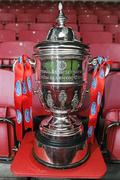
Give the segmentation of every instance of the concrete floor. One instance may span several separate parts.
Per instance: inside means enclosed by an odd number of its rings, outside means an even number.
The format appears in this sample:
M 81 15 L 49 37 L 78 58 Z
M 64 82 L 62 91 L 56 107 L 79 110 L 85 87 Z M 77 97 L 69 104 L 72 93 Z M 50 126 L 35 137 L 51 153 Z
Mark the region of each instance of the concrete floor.
M 12 173 L 10 169 L 10 164 L 8 164 L 0 163 L 0 180 L 8 180 L 9 177 L 9 180 L 27 180 L 27 178 L 23 178 L 15 177 Z
M 7 179 L 12 180 L 29 180 L 27 179 L 32 180 L 48 180 L 44 178 L 29 178 L 19 177 L 15 177 L 12 173 L 10 169 L 10 164 L 8 164 L 0 163 L 0 180 L 9 180 Z M 49 180 L 59 180 L 59 179 L 55 179 L 57 178 L 53 179 L 49 179 Z M 65 179 L 60 179 L 62 180 L 63 180 Z M 71 179 L 66 179 L 69 180 Z
M 42 178 L 29 178 L 15 177 L 10 170 L 10 164 L 6 164 L 0 163 L 0 180 L 9 180 L 7 179 L 12 180 L 48 180 L 48 179 Z M 116 180 L 116 179 L 120 180 L 120 164 L 107 164 L 108 166 L 108 170 L 106 174 L 102 179 L 105 180 Z M 55 178 L 56 179 L 49 179 L 50 180 L 59 180 Z M 65 179 L 61 179 L 61 180 L 65 180 Z M 67 179 L 67 180 L 71 180 L 69 179 Z
M 14 177 L 14 176 L 10 170 L 10 164 L 8 164 L 0 163 L 0 179 L 3 177 Z

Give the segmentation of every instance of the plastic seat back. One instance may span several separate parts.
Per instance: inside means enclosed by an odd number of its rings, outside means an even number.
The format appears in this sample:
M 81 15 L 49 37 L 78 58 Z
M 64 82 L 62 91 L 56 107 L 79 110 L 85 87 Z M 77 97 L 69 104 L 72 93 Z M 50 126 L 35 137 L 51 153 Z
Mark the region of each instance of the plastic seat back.
M 82 33 L 83 42 L 88 44 L 93 43 L 112 43 L 113 41 L 112 33 L 108 32 L 84 32 L 86 33 Z
M 11 30 L 0 30 L 0 42 L 14 41 L 16 40 L 16 32 Z
M 112 70 L 106 78 L 105 82 L 104 99 L 104 107 L 103 111 L 104 123 L 104 142 L 109 153 L 111 159 L 114 160 L 120 160 L 120 116 L 120 98 L 119 94 L 120 90 L 120 71 L 119 73 L 120 67 L 120 44 L 103 44 L 101 47 L 100 44 L 94 44 L 90 46 L 91 54 L 94 56 L 103 55 L 101 56 L 107 57 L 112 60 L 113 64 L 111 66 L 111 70 Z
M 67 21 L 65 22 L 70 23 L 72 24 L 73 23 L 77 23 L 77 18 L 76 14 L 66 14 L 67 18 Z
M 100 56 L 106 57 L 112 59 L 112 61 L 119 61 L 120 57 L 120 52 L 119 54 L 120 50 L 120 44 L 108 43 L 104 44 L 103 43 L 101 47 L 101 44 L 97 43 L 98 44 L 90 44 L 90 52 L 93 57 Z
M 14 42 L 8 42 L 2 43 L 0 47 L 1 51 L 0 52 L 0 56 L 1 68 L 10 68 L 11 70 L 14 59 L 24 54 L 29 55 L 27 56 L 32 57 L 33 52 L 34 42 L 25 42 L 27 41 L 22 42 L 16 41 L 12 41 Z
M 89 9 L 78 9 L 78 15 L 82 15 L 91 14 L 91 15 L 95 13 L 91 10 Z
M 39 42 L 45 40 L 47 35 L 48 31 L 20 31 L 19 34 L 19 40 L 22 41 L 28 41 Z
M 104 28 L 102 24 L 79 24 L 80 33 L 81 32 L 92 32 L 90 31 L 94 32 L 97 32 L 104 31 Z
M 116 32 L 114 35 L 115 44 L 116 43 L 120 43 L 120 32 Z
M 86 23 L 91 24 L 93 24 L 91 23 L 96 24 L 98 20 L 97 21 L 97 16 L 95 15 L 87 14 L 85 15 L 80 15 L 78 16 L 78 20 L 79 24 L 81 23 L 85 23 L 84 24 Z
M 5 30 L 12 30 L 16 32 L 17 33 L 21 30 L 28 30 L 28 25 L 24 23 L 9 23 L 5 25 Z
M 6 23 L 11 22 L 15 22 L 15 15 L 11 13 L 0 13 L 0 22 L 5 24 Z
M 29 27 L 29 30 L 36 31 L 49 31 L 50 29 L 51 27 L 52 29 L 53 24 L 51 23 L 31 23 Z
M 25 13 L 21 14 L 18 14 L 17 17 L 17 22 L 20 23 L 29 23 L 33 22 L 33 24 L 36 20 L 36 15 L 34 14 L 30 14 Z
M 14 76 L 13 72 L 2 70 L 0 68 L 0 100 L 1 98 L 0 103 L 0 161 L 6 162 L 11 161 L 14 157 L 15 153 L 13 149 L 14 149 L 16 145 L 15 137 L 15 116 L 14 99 Z M 9 89 L 8 87 L 9 84 Z
M 106 25 L 105 26 L 105 31 L 108 31 L 114 34 L 118 32 L 120 32 L 120 25 L 118 24 L 108 24 Z
M 53 13 L 49 14 L 51 13 L 40 13 L 42 14 L 38 14 L 37 17 L 37 22 L 40 23 L 56 23 L 56 17 Z
M 18 14 L 24 13 L 24 9 L 20 8 L 10 8 L 9 11 L 9 13 L 17 15 Z
M 99 22 L 105 24 L 118 24 L 118 17 L 114 15 L 101 15 L 103 16 L 99 17 Z
M 101 9 L 96 9 L 94 12 L 96 15 L 100 17 L 105 15 L 106 16 L 111 14 L 111 12 L 107 10 Z

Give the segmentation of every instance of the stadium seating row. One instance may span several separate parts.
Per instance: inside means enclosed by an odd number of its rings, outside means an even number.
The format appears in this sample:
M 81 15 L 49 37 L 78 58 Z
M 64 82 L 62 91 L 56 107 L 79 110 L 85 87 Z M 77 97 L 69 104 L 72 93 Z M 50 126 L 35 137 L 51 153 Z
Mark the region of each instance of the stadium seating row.
M 83 32 L 87 32 L 91 31 L 96 32 L 106 31 L 110 32 L 114 34 L 118 32 L 120 32 L 120 25 L 118 24 L 109 24 L 105 25 L 101 24 L 77 24 L 79 25 L 75 24 L 68 23 L 66 24 L 69 28 L 70 27 L 75 31 L 80 31 L 81 33 Z M 5 25 L 0 24 L 0 30 L 12 30 L 16 32 L 17 33 L 22 30 L 25 31 L 23 30 L 42 31 L 49 31 L 50 28 L 54 26 L 53 25 L 52 23 L 29 23 L 31 24 L 23 23 L 9 23 Z
M 1 13 L 0 11 L 0 22 L 4 24 L 8 23 L 9 22 L 15 22 L 19 23 L 24 22 L 29 23 L 33 22 L 32 23 L 38 22 L 39 23 L 55 23 L 55 17 L 57 16 L 58 12 L 56 13 L 40 13 L 40 12 L 36 14 L 37 13 L 21 13 L 16 15 L 12 13 Z M 108 14 L 110 15 L 105 14 L 107 15 L 101 14 L 102 15 L 90 14 L 79 14 L 78 17 L 75 13 L 75 12 L 70 11 L 70 13 L 65 13 L 65 14 L 67 17 L 67 22 L 70 23 L 94 23 L 111 24 L 118 24 L 120 19 L 120 16 L 118 15 Z
M 69 28 L 70 26 L 73 30 L 74 31 L 80 31 L 81 33 L 83 32 L 87 32 L 91 31 L 96 32 L 106 31 L 110 32 L 114 34 L 118 32 L 120 32 L 120 25 L 118 24 L 109 24 L 105 25 L 101 24 L 77 24 L 79 25 L 75 24 L 68 23 L 66 24 Z M 22 30 L 25 31 L 23 30 L 42 31 L 49 31 L 50 28 L 54 26 L 53 25 L 52 23 L 29 23 L 31 24 L 23 23 L 9 23 L 5 25 L 0 24 L 0 30 L 12 30 L 16 32 L 17 33 Z
M 27 41 L 40 42 L 46 39 L 48 31 L 41 31 L 35 30 L 37 31 L 27 30 L 21 30 L 17 33 L 13 30 L 0 30 L 0 42 L 15 41 L 17 40 L 22 41 Z M 87 32 L 83 31 L 79 32 L 75 31 L 75 36 L 76 34 L 77 39 L 81 39 L 84 43 L 88 44 L 93 43 L 110 43 L 114 42 L 116 43 L 120 43 L 120 32 L 115 32 L 117 33 L 113 34 L 110 32 L 94 31 L 95 32 L 91 31 Z
M 106 4 L 101 5 L 97 3 L 96 4 L 94 3 L 91 5 L 86 4 L 88 3 L 81 4 L 78 2 L 74 3 L 70 2 L 72 3 L 68 5 L 65 2 L 64 5 L 64 10 L 67 14 L 68 13 L 72 10 L 74 12 L 76 12 L 80 14 L 86 14 L 84 13 L 94 14 L 94 13 L 99 15 L 100 14 L 101 16 L 101 13 L 107 15 L 114 13 L 116 14 L 119 11 L 115 12 L 114 9 L 119 10 L 119 4 L 107 4 L 107 7 Z M 14 13 L 18 14 L 19 13 L 23 13 L 40 12 L 38 11 L 45 12 L 53 12 L 58 10 L 56 10 L 57 6 L 57 2 L 56 4 L 52 2 L 52 4 L 46 4 L 45 2 L 43 3 L 39 2 L 41 3 L 31 4 L 33 3 L 27 4 L 22 4 L 18 3 L 18 5 L 12 4 L 13 3 L 7 4 L 2 5 L 2 3 L 0 3 L 1 10 L 0 10 L 1 12 Z M 35 12 L 35 8 L 36 10 L 36 12 Z

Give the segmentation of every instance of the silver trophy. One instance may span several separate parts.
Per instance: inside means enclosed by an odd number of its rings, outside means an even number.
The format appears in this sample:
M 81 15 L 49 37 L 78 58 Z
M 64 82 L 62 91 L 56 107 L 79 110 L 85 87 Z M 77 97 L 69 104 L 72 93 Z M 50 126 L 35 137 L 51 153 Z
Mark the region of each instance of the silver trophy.
M 38 83 L 40 86 L 39 96 L 44 104 L 51 113 L 51 115 L 43 120 L 40 124 L 39 129 L 35 135 L 35 140 L 33 150 L 33 155 L 36 160 L 41 163 L 49 167 L 58 168 L 68 168 L 77 166 L 81 164 L 86 161 L 89 156 L 89 153 L 87 141 L 87 123 L 85 123 L 85 120 L 78 118 L 77 113 L 78 107 L 82 106 L 82 100 L 85 90 L 85 83 L 84 74 L 87 73 L 87 66 L 88 62 L 87 58 L 89 49 L 86 45 L 76 39 L 74 33 L 71 28 L 64 26 L 66 18 L 62 10 L 62 3 L 59 3 L 59 14 L 57 19 L 58 25 L 50 30 L 46 40 L 40 43 L 35 46 L 35 54 L 37 58 L 39 58 L 41 65 L 41 74 L 36 75 L 42 77 Z

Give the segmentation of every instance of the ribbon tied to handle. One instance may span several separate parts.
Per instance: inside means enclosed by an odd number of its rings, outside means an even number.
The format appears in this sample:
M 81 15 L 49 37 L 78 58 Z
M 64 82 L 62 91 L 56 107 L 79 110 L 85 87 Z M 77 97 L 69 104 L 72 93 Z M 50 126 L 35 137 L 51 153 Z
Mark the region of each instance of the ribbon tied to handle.
M 28 128 L 33 129 L 32 112 L 32 70 L 31 66 L 29 62 L 29 58 L 27 56 L 23 55 L 23 56 L 17 58 L 13 66 L 13 70 L 15 75 L 14 86 L 14 97 L 16 112 L 16 130 L 17 140 L 20 141 L 21 141 L 23 137 L 24 131 L 28 129 Z
M 89 114 L 88 131 L 88 142 L 93 143 L 94 141 L 94 131 L 96 126 L 98 114 L 100 109 L 102 97 L 103 95 L 105 83 L 105 77 L 108 75 L 110 68 L 111 61 L 109 59 L 101 57 L 98 57 L 92 61 L 94 61 L 94 70 L 92 76 L 92 81 L 90 91 L 90 110 Z

